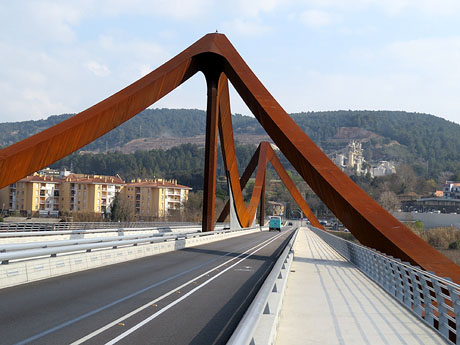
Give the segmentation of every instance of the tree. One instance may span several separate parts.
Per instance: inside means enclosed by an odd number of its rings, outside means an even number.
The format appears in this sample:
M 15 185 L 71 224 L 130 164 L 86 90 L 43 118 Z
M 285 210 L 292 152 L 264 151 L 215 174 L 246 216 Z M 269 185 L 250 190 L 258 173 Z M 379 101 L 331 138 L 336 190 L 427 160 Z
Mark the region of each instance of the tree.
M 400 208 L 400 202 L 397 196 L 394 192 L 390 191 L 384 191 L 380 196 L 378 201 L 381 206 L 391 213 L 394 212 Z
M 183 208 L 183 220 L 186 221 L 197 222 L 201 222 L 202 216 L 203 194 L 202 190 L 197 192 L 190 192 L 188 196 L 188 200 L 184 203 Z
M 111 210 L 111 220 L 117 222 L 115 221 L 125 222 L 134 221 L 135 219 L 134 209 L 133 205 L 123 198 L 121 198 L 119 194 L 117 194 L 113 202 Z

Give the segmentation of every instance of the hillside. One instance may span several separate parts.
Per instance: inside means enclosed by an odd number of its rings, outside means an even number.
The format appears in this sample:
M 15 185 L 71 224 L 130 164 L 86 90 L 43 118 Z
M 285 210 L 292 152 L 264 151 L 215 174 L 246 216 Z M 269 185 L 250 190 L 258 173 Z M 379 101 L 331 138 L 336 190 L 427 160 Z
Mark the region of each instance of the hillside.
M 318 112 L 298 113 L 290 115 L 296 122 L 326 153 L 342 148 L 351 138 L 363 141 L 364 153 L 366 160 L 394 160 L 414 164 L 419 173 L 428 171 L 430 176 L 434 176 L 443 171 L 460 172 L 460 125 L 428 114 L 387 111 L 332 111 L 330 112 Z M 96 152 L 119 151 L 128 153 L 138 150 L 167 149 L 177 145 L 193 143 L 201 146 L 204 140 L 205 120 L 205 111 L 190 109 L 146 109 L 134 118 L 87 146 L 82 150 Z M 71 115 L 59 115 L 43 120 L 0 124 L 0 146 L 7 146 L 13 143 L 53 125 L 69 117 Z M 262 140 L 269 139 L 257 121 L 251 117 L 235 115 L 233 121 L 235 135 L 238 142 L 246 144 L 256 144 Z

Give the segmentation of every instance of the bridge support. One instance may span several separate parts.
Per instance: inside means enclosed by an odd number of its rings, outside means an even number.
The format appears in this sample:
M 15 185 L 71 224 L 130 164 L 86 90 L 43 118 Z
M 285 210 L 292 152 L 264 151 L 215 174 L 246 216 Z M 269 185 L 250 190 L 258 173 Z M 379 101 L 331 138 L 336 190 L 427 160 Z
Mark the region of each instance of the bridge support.
M 218 101 L 217 97 L 218 91 L 218 83 L 214 73 L 206 73 L 207 90 L 207 102 L 206 125 L 205 152 L 204 185 L 202 223 L 202 232 L 214 231 L 215 211 L 216 176 L 217 158 L 217 141 L 218 119 Z

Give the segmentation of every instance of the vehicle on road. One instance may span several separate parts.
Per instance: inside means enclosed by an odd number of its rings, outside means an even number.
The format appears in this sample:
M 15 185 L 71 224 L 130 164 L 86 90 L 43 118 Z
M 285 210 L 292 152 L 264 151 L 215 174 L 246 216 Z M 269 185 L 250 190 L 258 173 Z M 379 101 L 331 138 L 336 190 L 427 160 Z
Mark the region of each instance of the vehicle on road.
M 292 226 L 294 224 L 291 222 L 292 221 L 288 222 L 288 226 Z
M 269 227 L 269 231 L 273 231 L 272 230 L 276 231 L 281 231 L 281 217 L 277 216 L 272 216 L 271 218 L 270 216 Z

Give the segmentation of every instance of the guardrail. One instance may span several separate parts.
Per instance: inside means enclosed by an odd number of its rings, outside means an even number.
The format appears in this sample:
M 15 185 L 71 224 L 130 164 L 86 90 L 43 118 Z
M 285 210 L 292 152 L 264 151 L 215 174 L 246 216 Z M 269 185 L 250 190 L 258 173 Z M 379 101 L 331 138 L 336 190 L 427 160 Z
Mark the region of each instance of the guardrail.
M 58 240 L 54 239 L 47 241 L 41 241 L 41 235 L 56 232 L 35 232 L 38 241 L 26 243 L 14 243 L 2 246 L 5 251 L 0 255 L 0 289 L 58 276 L 142 258 L 204 244 L 258 231 L 260 227 L 237 230 L 218 230 L 210 232 L 178 232 L 158 233 L 132 233 L 128 235 L 100 236 L 91 238 Z M 117 230 L 113 231 L 120 234 Z
M 20 222 L 16 223 L 2 222 L 0 224 L 0 232 L 21 231 L 48 231 L 71 230 L 102 229 L 131 228 L 163 227 L 194 226 L 201 226 L 200 223 L 170 222 L 58 222 L 54 223 L 44 222 Z
M 278 320 L 287 279 L 293 257 L 293 252 L 292 248 L 299 229 L 297 229 L 282 253 L 251 304 L 227 343 L 227 345 L 245 345 L 268 344 L 273 344 L 276 336 L 276 327 Z
M 309 227 L 312 231 L 332 247 L 341 255 L 349 261 L 396 299 L 426 324 L 437 332 L 451 344 L 460 344 L 460 285 L 453 283 L 447 278 L 442 278 L 415 266 L 361 245 L 350 242 L 314 227 Z
M 251 229 L 248 228 L 240 230 L 217 230 L 210 232 L 174 233 L 166 235 L 160 234 L 153 234 L 111 237 L 71 240 L 53 241 L 49 241 L 15 244 L 8 244 L 0 245 L 0 260 L 1 264 L 7 264 L 12 260 L 24 259 L 49 256 L 54 257 L 58 254 L 69 253 L 81 251 L 89 252 L 93 249 L 110 248 L 116 249 L 123 246 L 136 245 L 144 243 L 158 243 L 168 241 L 176 241 L 180 239 L 187 239 L 197 237 L 202 237 Z
M 164 226 L 158 227 L 134 228 L 91 229 L 83 230 L 60 230 L 38 231 L 20 231 L 0 232 L 0 238 L 31 237 L 29 236 L 38 237 L 42 237 L 58 235 L 67 235 L 86 234 L 109 233 L 113 233 L 115 232 L 121 234 L 125 232 L 148 231 L 156 231 L 159 233 L 167 233 L 172 232 L 175 230 L 191 231 L 192 230 L 197 231 L 201 230 L 201 226 L 191 225 L 186 225 L 184 226 L 179 226 L 169 227 Z M 216 225 L 214 230 L 222 230 L 226 227 L 222 225 Z

